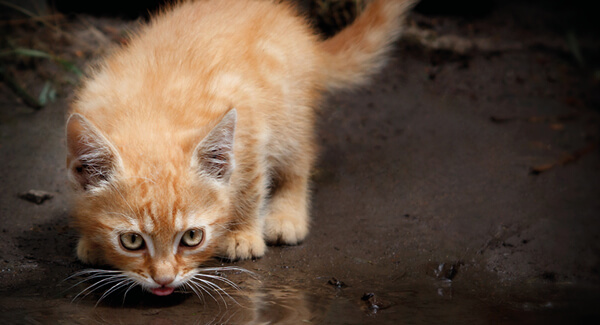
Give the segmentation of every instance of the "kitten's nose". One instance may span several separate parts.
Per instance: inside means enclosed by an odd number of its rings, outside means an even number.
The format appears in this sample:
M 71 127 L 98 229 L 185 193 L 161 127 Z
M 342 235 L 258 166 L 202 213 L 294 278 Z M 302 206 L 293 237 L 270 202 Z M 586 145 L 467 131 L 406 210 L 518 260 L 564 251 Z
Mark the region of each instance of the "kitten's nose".
M 160 276 L 156 277 L 153 277 L 153 280 L 158 284 L 162 286 L 166 286 L 173 282 L 174 281 L 174 277 L 168 276 Z
M 150 273 L 153 280 L 158 284 L 162 286 L 166 286 L 172 283 L 175 279 L 177 274 L 177 270 L 174 265 L 175 261 L 166 258 L 158 260 L 151 268 Z

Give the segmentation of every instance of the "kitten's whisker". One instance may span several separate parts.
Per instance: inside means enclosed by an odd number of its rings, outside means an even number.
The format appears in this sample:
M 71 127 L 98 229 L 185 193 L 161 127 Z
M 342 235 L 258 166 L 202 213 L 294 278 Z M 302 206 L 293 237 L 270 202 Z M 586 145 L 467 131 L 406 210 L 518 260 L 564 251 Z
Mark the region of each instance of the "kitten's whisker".
M 255 273 L 240 267 L 232 266 L 226 266 L 222 267 L 214 267 L 200 268 L 190 281 L 196 285 L 202 287 L 206 292 L 205 286 L 216 292 L 221 298 L 227 307 L 227 303 L 224 299 L 223 294 L 240 306 L 242 305 L 223 288 L 212 281 L 219 281 L 224 283 L 238 291 L 242 291 L 241 287 L 232 281 L 222 276 L 203 273 L 204 272 L 215 272 L 236 271 L 251 275 L 254 279 L 258 277 Z
M 185 286 L 188 286 L 197 296 L 201 301 L 204 306 L 206 303 L 206 302 L 203 295 L 196 290 L 193 286 L 187 283 L 185 283 Z
M 215 283 L 210 281 L 201 279 L 196 279 L 214 288 L 215 291 L 220 292 L 221 292 L 227 296 L 227 297 L 235 302 L 235 304 L 241 307 L 242 305 L 234 298 L 224 289 Z
M 198 283 L 192 280 L 189 280 L 189 283 L 191 283 L 195 285 L 197 289 L 201 290 L 207 294 L 216 302 L 220 309 L 219 301 L 205 288 L 205 287 Z
M 195 279 L 200 279 L 195 277 L 199 277 L 197 276 L 205 277 L 217 280 L 225 283 L 237 290 L 240 291 L 241 289 L 237 284 L 230 280 L 224 277 L 213 275 L 199 273 L 194 276 Z
M 112 286 L 109 290 L 105 291 L 102 295 L 98 300 L 95 305 L 96 308 L 98 305 L 102 300 L 113 292 L 122 287 L 132 282 L 133 281 L 129 279 L 125 279 L 118 282 L 118 283 Z
M 219 286 L 215 283 L 211 282 L 207 280 L 201 279 L 197 279 L 196 277 L 196 280 L 200 281 L 211 287 L 214 290 L 222 297 L 221 292 L 226 295 L 229 299 L 233 300 L 237 305 L 241 306 L 237 301 L 237 300 L 230 295 L 226 290 Z
M 62 280 L 61 283 L 79 276 L 85 276 L 83 279 L 72 285 L 68 288 L 61 292 L 64 293 L 85 282 L 92 281 L 96 279 L 100 278 L 102 282 L 107 282 L 105 281 L 111 278 L 121 278 L 125 277 L 122 271 L 109 270 L 95 269 L 86 269 L 75 273 Z M 96 285 L 92 285 L 92 287 L 89 286 L 85 288 L 77 295 L 73 298 L 72 302 L 76 300 L 77 297 Z
M 223 297 L 221 293 L 225 294 L 227 297 L 233 300 L 234 300 L 225 290 L 216 284 L 206 280 L 200 279 L 195 279 L 205 284 L 210 288 L 216 292 L 223 300 Z
M 127 289 L 124 294 L 123 299 L 122 305 L 124 305 L 126 300 L 127 293 L 134 287 L 138 284 L 137 283 L 135 280 L 131 280 L 131 284 L 130 285 Z
M 216 284 L 206 280 L 194 278 L 194 280 L 198 281 L 202 284 L 206 284 L 207 286 L 207 288 L 209 288 L 213 290 L 222 297 L 221 292 L 224 292 L 225 294 L 225 290 L 220 287 Z
M 214 295 L 211 294 L 207 287 L 203 286 L 202 284 L 192 280 L 189 281 L 189 282 L 194 284 L 196 287 L 197 288 L 202 291 L 209 295 L 217 304 L 218 306 L 219 304 L 219 302 Z M 221 297 L 222 299 L 222 296 Z
M 91 269 L 90 269 L 86 269 L 77 272 L 69 276 L 62 281 L 66 281 L 74 277 L 80 276 L 84 274 L 94 273 L 98 274 L 99 273 L 109 274 L 110 273 L 123 273 L 122 271 L 114 270 Z
M 115 279 L 114 277 L 104 279 L 97 282 L 88 287 L 83 290 L 72 299 L 72 302 L 76 300 L 80 295 L 87 291 L 88 291 L 85 295 L 80 298 L 83 299 L 90 294 L 100 288 L 104 285 L 113 283 L 121 280 L 121 279 L 126 276 L 122 275 L 124 276 L 116 276 L 119 278 Z
M 108 273 L 103 273 L 98 272 L 94 273 L 89 273 L 89 275 L 86 275 L 83 281 L 87 281 L 95 278 L 102 277 L 106 277 L 123 276 L 123 274 L 121 273 L 112 273 L 114 274 Z M 82 276 L 85 274 L 80 274 L 77 276 Z M 72 276 L 68 278 L 72 278 L 75 276 Z
M 107 281 L 102 285 L 98 286 L 94 289 L 86 293 L 81 299 L 83 299 L 93 292 L 103 287 L 103 286 L 110 285 L 116 282 L 121 282 L 125 280 L 119 279 L 112 279 L 108 281 Z
M 234 266 L 224 266 L 220 267 L 213 267 L 201 268 L 197 270 L 200 272 L 209 272 L 214 271 L 218 272 L 223 271 L 238 271 L 252 276 L 253 278 L 258 279 L 258 275 L 255 273 L 246 269 L 240 267 Z
M 90 281 L 97 278 L 105 278 L 114 277 L 114 275 L 109 275 L 99 274 L 95 274 L 97 275 L 92 275 L 84 279 L 79 281 L 73 285 L 63 291 L 67 291 L 85 282 Z

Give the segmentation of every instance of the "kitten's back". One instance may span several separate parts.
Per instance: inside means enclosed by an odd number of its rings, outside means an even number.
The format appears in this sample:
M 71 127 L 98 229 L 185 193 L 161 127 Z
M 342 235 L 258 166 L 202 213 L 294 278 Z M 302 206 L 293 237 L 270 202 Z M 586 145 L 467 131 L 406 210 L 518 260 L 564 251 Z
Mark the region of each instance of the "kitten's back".
M 206 125 L 206 133 L 234 104 L 240 115 L 240 131 L 245 130 L 244 124 L 259 126 L 267 120 L 280 120 L 282 125 L 292 121 L 286 114 L 309 114 L 309 112 L 285 112 L 285 108 L 293 106 L 300 109 L 313 107 L 321 87 L 318 38 L 303 18 L 299 17 L 292 6 L 252 0 L 189 1 L 176 6 L 167 14 L 160 14 L 138 32 L 127 46 L 116 51 L 98 70 L 79 92 L 72 112 L 81 114 L 87 118 L 120 148 L 129 148 L 122 154 L 132 156 L 127 161 L 151 152 L 166 157 L 172 143 L 190 143 L 182 147 L 190 149 L 203 134 L 199 127 Z M 265 125 L 264 130 L 270 134 L 271 127 Z M 131 147 L 131 139 L 136 139 L 136 146 Z M 192 137 L 188 132 L 201 132 Z

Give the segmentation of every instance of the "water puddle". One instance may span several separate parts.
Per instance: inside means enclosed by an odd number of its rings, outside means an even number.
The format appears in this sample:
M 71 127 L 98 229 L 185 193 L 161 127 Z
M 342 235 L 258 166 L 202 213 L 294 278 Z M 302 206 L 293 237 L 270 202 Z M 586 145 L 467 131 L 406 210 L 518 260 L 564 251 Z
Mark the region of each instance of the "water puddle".
M 156 297 L 136 289 L 131 290 L 123 300 L 123 292 L 112 295 L 96 305 L 97 301 L 101 295 L 92 295 L 72 301 L 74 295 L 68 294 L 62 297 L 49 297 L 39 294 L 22 295 L 18 294 L 0 296 L 0 310 L 2 323 L 55 324 L 61 323 L 70 324 L 226 324 L 319 323 L 332 297 L 324 297 L 290 287 L 269 288 L 256 286 L 239 292 L 229 291 L 228 295 L 211 292 L 200 298 L 192 293 L 176 293 L 168 297 Z
M 110 286 L 88 293 L 93 284 L 78 284 L 79 279 L 72 279 L 56 284 L 43 275 L 37 283 L 21 283 L 18 290 L 0 293 L 0 324 L 266 324 L 402 324 L 471 323 L 519 324 L 542 323 L 546 324 L 567 323 L 599 316 L 596 306 L 600 303 L 600 292 L 592 287 L 541 279 L 515 284 L 506 284 L 483 276 L 481 272 L 461 268 L 461 263 L 436 263 L 425 265 L 419 274 L 427 274 L 421 278 L 374 276 L 368 279 L 348 276 L 344 278 L 316 277 L 297 269 L 285 269 L 287 276 L 279 276 L 274 273 L 254 268 L 259 274 L 258 279 L 243 273 L 221 274 L 240 287 L 241 291 L 221 283 L 224 292 L 209 290 L 200 295 L 189 292 L 176 292 L 170 296 L 160 297 L 144 292 L 138 288 L 116 291 L 104 296 Z M 53 272 L 64 274 L 68 271 L 57 268 Z
M 236 280 L 244 290 L 227 290 L 228 295 L 212 292 L 200 298 L 192 293 L 176 293 L 168 297 L 157 297 L 137 289 L 130 290 L 125 298 L 122 292 L 117 292 L 98 303 L 101 293 L 75 298 L 82 288 L 66 291 L 49 287 L 26 289 L 22 291 L 0 295 L 0 323 L 23 324 L 195 324 L 395 324 L 402 323 L 429 324 L 450 321 L 505 324 L 554 323 L 583 319 L 596 313 L 594 306 L 599 302 L 599 295 L 565 284 L 537 290 L 533 285 L 511 292 L 501 290 L 482 295 L 475 287 L 462 285 L 454 286 L 450 280 L 431 279 L 422 282 L 388 283 L 385 288 L 381 286 L 370 287 L 374 290 L 366 293 L 363 286 L 338 286 L 333 282 L 321 279 L 296 285 L 275 284 L 267 280 Z

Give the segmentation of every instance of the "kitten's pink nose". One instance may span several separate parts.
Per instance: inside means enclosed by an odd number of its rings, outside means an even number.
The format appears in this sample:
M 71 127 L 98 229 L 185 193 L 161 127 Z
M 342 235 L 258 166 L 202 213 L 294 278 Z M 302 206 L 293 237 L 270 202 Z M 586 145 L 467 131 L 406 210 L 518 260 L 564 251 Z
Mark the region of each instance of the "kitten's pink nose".
M 174 281 L 174 277 L 166 276 L 161 276 L 157 277 L 153 277 L 153 280 L 158 284 L 162 286 L 166 286 L 173 282 Z
M 166 286 L 172 283 L 175 279 L 178 272 L 174 265 L 175 265 L 174 258 L 162 258 L 157 261 L 152 265 L 150 270 L 150 274 L 152 278 L 157 284 L 162 286 Z

